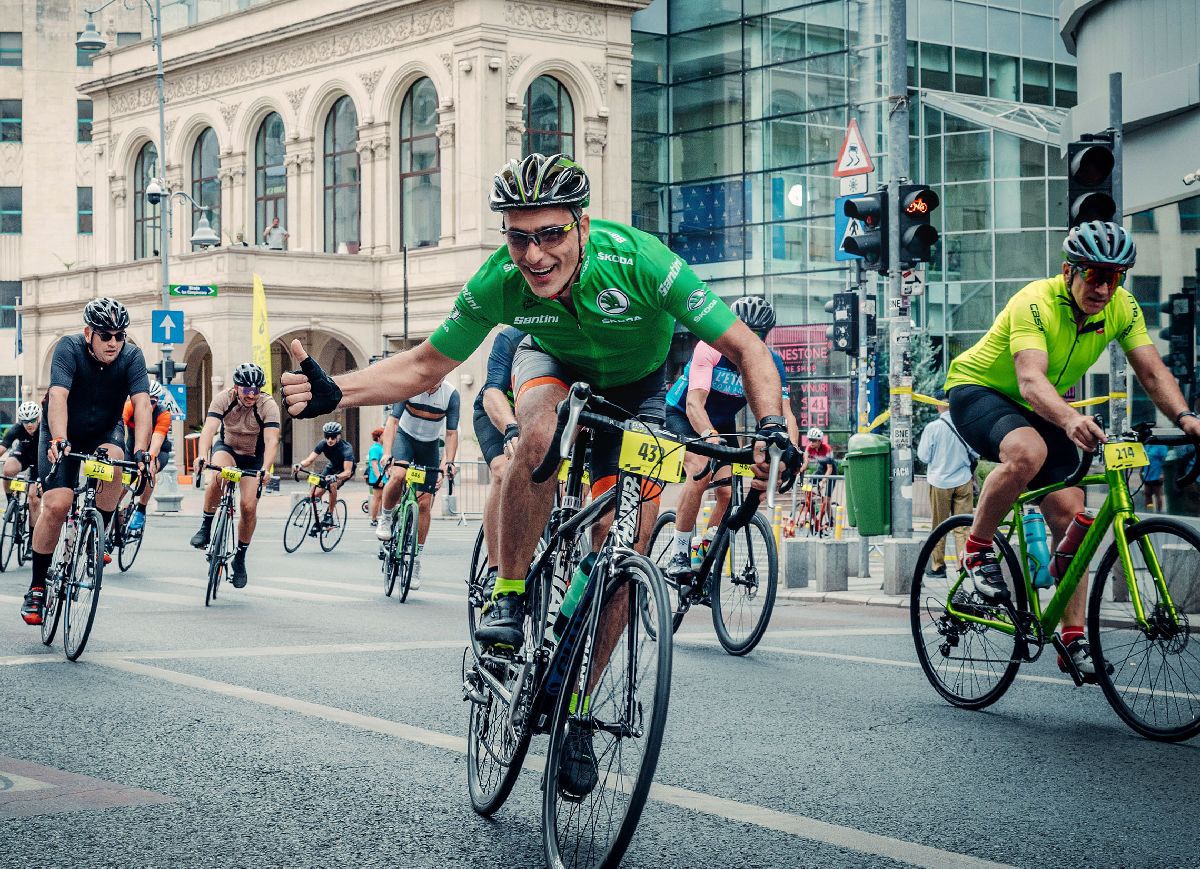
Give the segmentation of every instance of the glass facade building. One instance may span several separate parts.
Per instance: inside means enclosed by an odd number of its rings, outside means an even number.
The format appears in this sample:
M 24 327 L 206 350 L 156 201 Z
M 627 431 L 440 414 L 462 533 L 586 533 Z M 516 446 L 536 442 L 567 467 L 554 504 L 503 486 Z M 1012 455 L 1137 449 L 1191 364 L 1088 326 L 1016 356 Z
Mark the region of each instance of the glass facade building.
M 835 261 L 834 212 L 840 184 L 831 176 L 849 119 L 857 118 L 875 160 L 872 188 L 889 177 L 885 126 L 886 3 L 881 0 L 794 2 L 787 0 L 658 0 L 634 16 L 633 223 L 663 239 L 723 296 L 764 295 L 776 305 L 781 326 L 771 340 L 784 354 L 802 427 L 813 424 L 845 434 L 852 417 L 847 358 L 829 352 L 824 304 L 850 280 L 846 263 Z M 943 201 L 933 220 L 943 235 L 927 273 L 927 293 L 914 307 L 914 318 L 931 336 L 935 359 L 973 344 L 1014 292 L 1029 281 L 1055 272 L 1065 217 L 1065 167 L 1057 146 L 1061 123 L 1075 100 L 1075 67 L 1059 38 L 1053 0 L 909 0 L 907 61 L 910 104 L 910 174 L 934 187 Z

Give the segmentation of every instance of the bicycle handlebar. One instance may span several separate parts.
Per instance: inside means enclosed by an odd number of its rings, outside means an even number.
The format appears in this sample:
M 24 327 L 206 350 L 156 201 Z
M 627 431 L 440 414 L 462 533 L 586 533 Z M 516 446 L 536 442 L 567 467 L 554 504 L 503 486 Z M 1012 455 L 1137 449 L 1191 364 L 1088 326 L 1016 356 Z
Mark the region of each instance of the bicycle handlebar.
M 1161 435 L 1153 434 L 1151 424 L 1141 424 L 1132 432 L 1126 434 L 1122 439 L 1134 438 L 1144 444 L 1152 444 L 1170 447 L 1189 445 L 1200 447 L 1196 438 L 1186 434 L 1170 435 Z M 1077 467 L 1063 483 L 1064 487 L 1077 486 L 1089 472 L 1098 451 L 1084 451 Z M 1192 485 L 1200 476 L 1200 455 L 1184 474 L 1177 479 L 1176 485 L 1181 488 Z

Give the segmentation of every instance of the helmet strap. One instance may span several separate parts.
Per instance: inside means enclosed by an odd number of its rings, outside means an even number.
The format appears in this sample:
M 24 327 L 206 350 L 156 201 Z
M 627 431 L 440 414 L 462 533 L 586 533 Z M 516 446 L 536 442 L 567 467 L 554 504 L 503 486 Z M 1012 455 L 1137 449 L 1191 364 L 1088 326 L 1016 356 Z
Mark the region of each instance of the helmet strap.
M 571 277 L 567 280 L 562 289 L 550 297 L 550 301 L 558 301 L 563 296 L 568 293 L 573 284 L 581 273 L 583 263 L 584 251 L 582 239 L 582 228 L 580 224 L 582 216 L 582 210 L 577 207 L 571 207 L 569 210 L 573 217 L 578 235 L 578 242 L 579 258 L 576 267 L 573 271 Z

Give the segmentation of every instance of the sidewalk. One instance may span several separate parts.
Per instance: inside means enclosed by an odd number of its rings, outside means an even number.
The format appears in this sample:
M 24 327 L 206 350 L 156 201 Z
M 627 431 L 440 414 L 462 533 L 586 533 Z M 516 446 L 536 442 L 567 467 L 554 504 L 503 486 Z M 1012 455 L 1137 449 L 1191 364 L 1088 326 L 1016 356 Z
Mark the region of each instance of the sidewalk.
M 833 603 L 901 608 L 906 608 L 909 604 L 909 595 L 886 595 L 882 590 L 882 559 L 877 553 L 872 553 L 870 566 L 872 577 L 848 577 L 846 591 L 824 592 L 816 591 L 809 588 L 786 588 L 782 569 L 776 597 L 780 600 L 808 603 Z M 915 533 L 924 535 L 928 531 Z

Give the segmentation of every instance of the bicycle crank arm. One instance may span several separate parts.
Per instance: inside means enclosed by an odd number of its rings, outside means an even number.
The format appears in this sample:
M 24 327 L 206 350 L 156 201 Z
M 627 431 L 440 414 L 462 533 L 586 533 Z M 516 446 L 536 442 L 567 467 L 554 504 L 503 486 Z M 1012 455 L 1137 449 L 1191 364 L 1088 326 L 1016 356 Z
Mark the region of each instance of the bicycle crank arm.
M 1084 683 L 1084 677 L 1074 663 L 1067 649 L 1066 643 L 1062 639 L 1057 631 L 1052 634 L 1051 640 L 1054 646 L 1058 652 L 1061 663 L 1065 666 L 1067 672 L 1073 681 L 1076 687 L 1081 687 Z

